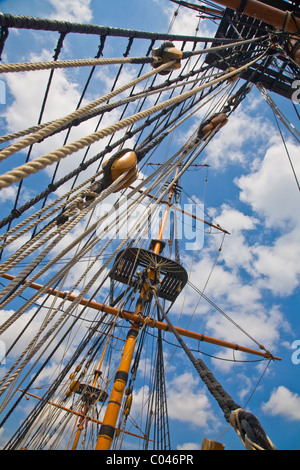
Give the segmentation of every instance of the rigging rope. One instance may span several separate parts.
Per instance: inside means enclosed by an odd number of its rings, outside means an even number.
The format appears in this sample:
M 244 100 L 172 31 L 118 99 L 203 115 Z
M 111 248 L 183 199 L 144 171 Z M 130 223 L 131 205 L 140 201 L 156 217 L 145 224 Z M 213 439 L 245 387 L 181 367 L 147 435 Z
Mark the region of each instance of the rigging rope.
M 168 67 L 170 63 L 168 62 L 167 64 L 163 64 L 158 68 L 147 73 L 142 76 L 111 92 L 110 92 L 77 110 L 62 118 L 60 118 L 42 127 L 36 132 L 32 134 L 28 137 L 0 151 L 0 161 L 2 161 L 14 153 L 30 145 L 39 141 L 52 134 L 56 130 L 64 126 L 73 120 L 86 115 L 91 110 L 100 104 L 111 99 L 113 97 L 121 93 L 142 81 L 158 73 Z
M 36 71 L 51 69 L 58 69 L 89 66 L 121 64 L 147 64 L 160 63 L 161 59 L 158 57 L 124 57 L 120 58 L 102 58 L 80 59 L 53 61 L 47 61 L 18 63 L 4 64 L 0 65 L 0 73 Z M 202 54 L 214 52 L 232 47 L 239 46 L 267 39 L 270 36 L 266 35 L 265 36 L 246 40 L 243 40 L 227 44 L 193 51 L 189 51 L 183 52 L 183 59 Z
M 158 58 L 152 57 L 124 57 L 120 58 L 100 58 L 82 59 L 64 60 L 53 62 L 54 61 L 28 62 L 22 63 L 4 64 L 0 65 L 0 73 L 20 72 L 33 71 L 37 71 L 51 69 L 59 69 L 77 67 L 104 65 L 123 64 L 145 64 L 158 62 L 162 61 Z
M 169 327 L 197 371 L 200 377 L 206 385 L 209 391 L 215 398 L 224 413 L 225 418 L 232 426 L 239 436 L 247 450 L 275 450 L 274 446 L 268 437 L 265 433 L 258 420 L 253 414 L 247 412 L 240 407 L 223 388 L 219 382 L 215 378 L 201 358 L 196 359 L 181 337 L 177 332 L 169 318 L 160 304 L 156 289 L 149 282 L 149 288 L 151 288 L 155 298 L 155 302 Z
M 14 183 L 19 181 L 38 171 L 83 148 L 88 145 L 100 140 L 107 136 L 151 115 L 169 106 L 185 100 L 199 92 L 217 83 L 222 80 L 225 80 L 248 68 L 266 55 L 266 50 L 265 52 L 246 64 L 233 71 L 193 89 L 156 105 L 143 111 L 141 111 L 110 126 L 87 136 L 72 143 L 64 146 L 57 150 L 49 153 L 32 161 L 18 167 L 0 176 L 0 189 L 7 187 Z

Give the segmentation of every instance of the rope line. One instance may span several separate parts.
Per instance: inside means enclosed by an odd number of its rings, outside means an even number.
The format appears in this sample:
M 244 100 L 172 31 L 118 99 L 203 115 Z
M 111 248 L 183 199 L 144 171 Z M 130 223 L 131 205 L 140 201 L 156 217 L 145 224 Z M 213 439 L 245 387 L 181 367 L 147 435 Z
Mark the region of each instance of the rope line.
M 142 76 L 111 92 L 110 92 L 79 109 L 62 118 L 53 121 L 28 137 L 0 151 L 0 161 L 2 161 L 9 156 L 34 143 L 48 136 L 61 127 L 73 120 L 81 116 L 83 116 L 91 110 L 100 104 L 123 92 L 129 88 L 150 77 L 162 71 L 170 65 L 170 63 L 162 65 L 158 68 L 147 73 Z
M 0 73 L 20 72 L 33 71 L 37 71 L 51 69 L 59 69 L 76 67 L 95 66 L 100 65 L 127 64 L 145 64 L 149 63 L 160 62 L 161 60 L 160 58 L 152 57 L 124 57 L 120 58 L 102 58 L 80 59 L 53 61 L 28 62 L 20 63 L 4 64 L 0 65 Z
M 63 147 L 16 168 L 0 176 L 0 189 L 7 187 L 14 183 L 19 181 L 24 178 L 45 168 L 50 165 L 71 154 L 78 151 L 86 146 L 98 141 L 144 118 L 171 105 L 184 101 L 198 92 L 219 82 L 227 79 L 246 69 L 263 57 L 267 53 L 265 52 L 255 59 L 239 68 L 222 76 L 184 93 L 156 105 L 143 111 L 141 111 L 110 126 L 87 136 Z M 160 67 L 167 67 L 167 63 Z
M 275 450 L 275 447 L 265 433 L 258 420 L 254 415 L 242 409 L 223 388 L 206 365 L 201 358 L 196 359 L 191 351 L 185 343 L 174 327 L 169 317 L 164 311 L 159 301 L 156 290 L 151 285 L 148 278 L 150 289 L 151 287 L 157 305 L 163 317 L 182 348 L 190 360 L 210 392 L 216 400 L 224 413 L 225 418 L 232 426 L 239 436 L 245 447 L 250 450 Z

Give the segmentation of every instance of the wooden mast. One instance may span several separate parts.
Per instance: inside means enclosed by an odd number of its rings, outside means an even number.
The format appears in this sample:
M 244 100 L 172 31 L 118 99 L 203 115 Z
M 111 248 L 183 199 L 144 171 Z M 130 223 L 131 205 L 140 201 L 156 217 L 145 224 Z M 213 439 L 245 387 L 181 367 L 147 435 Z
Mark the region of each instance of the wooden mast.
M 110 450 L 122 401 L 124 394 L 135 346 L 141 325 L 139 322 L 133 321 L 128 333 L 119 365 L 118 369 L 116 373 L 112 390 L 110 395 L 102 425 L 99 433 L 95 450 Z M 170 189 L 166 206 L 161 223 L 158 236 L 154 243 L 153 253 L 159 254 L 162 250 L 163 240 L 163 236 L 168 216 L 172 198 L 176 185 L 176 181 Z M 144 282 L 137 301 L 134 314 L 138 316 L 142 316 L 145 308 L 145 303 L 148 299 L 151 293 L 149 286 Z M 148 276 L 150 282 L 154 280 L 156 276 L 156 269 L 149 269 Z M 174 178 L 175 182 L 178 172 L 178 167 Z
M 289 33 L 299 35 L 300 25 L 300 18 L 294 16 L 291 18 L 290 12 L 281 10 L 272 6 L 261 2 L 257 0 L 214 0 L 214 2 L 242 13 L 248 16 L 255 18 L 282 30 Z

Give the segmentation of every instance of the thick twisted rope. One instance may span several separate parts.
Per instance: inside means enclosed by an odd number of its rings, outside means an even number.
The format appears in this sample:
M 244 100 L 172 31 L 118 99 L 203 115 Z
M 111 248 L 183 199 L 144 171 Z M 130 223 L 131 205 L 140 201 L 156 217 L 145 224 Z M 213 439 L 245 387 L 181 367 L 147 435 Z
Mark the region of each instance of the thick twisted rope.
M 101 97 L 71 113 L 70 114 L 51 122 L 41 128 L 26 138 L 0 151 L 0 161 L 2 161 L 12 154 L 17 152 L 28 146 L 33 144 L 47 137 L 54 132 L 75 119 L 85 115 L 97 106 L 132 87 L 156 74 L 170 66 L 171 62 L 169 62 L 135 79 L 121 87 Z M 52 163 L 54 163 L 53 159 Z
M 109 264 L 115 257 L 115 253 L 113 253 L 107 261 L 102 265 L 100 269 L 76 299 L 51 328 L 40 342 L 32 349 L 37 340 L 37 336 L 24 351 L 15 363 L 0 382 L 0 395 L 16 380 L 24 368 L 39 349 L 44 345 L 46 341 L 65 318 L 67 318 L 72 309 L 76 308 L 79 302 L 90 289 L 99 275 Z M 127 235 L 119 245 L 118 250 L 122 249 L 137 230 L 141 231 L 144 230 L 147 223 L 147 217 L 145 217 L 142 226 L 138 220 Z M 25 355 L 27 355 L 22 364 L 10 375 L 14 369 Z M 19 310 L 18 315 L 26 310 L 28 302 Z M 122 184 L 122 179 L 124 179 L 125 175 L 121 175 L 118 179 L 118 186 Z M 101 250 L 100 254 L 104 252 L 111 240 L 110 239 Z M 73 287 L 71 293 L 83 278 L 83 274 Z M 40 333 L 44 330 L 51 320 L 51 317 L 46 323 Z M 60 305 L 52 315 L 53 319 L 55 314 L 59 310 Z M 7 403 L 5 402 L 0 411 L 0 413 Z M 153 205 L 157 207 L 157 200 Z M 46 291 L 46 286 L 41 290 Z M 63 302 L 69 299 L 67 296 Z M 39 292 L 34 298 L 41 293 Z M 9 320 L 7 323 L 12 324 Z M 165 188 L 165 193 L 168 191 Z M 142 197 L 140 194 L 139 199 Z M 7 402 L 12 398 L 10 398 Z
M 53 61 L 28 62 L 20 63 L 4 64 L 0 65 L 0 73 L 18 72 L 31 71 L 35 71 L 51 69 L 59 69 L 76 67 L 91 66 L 103 65 L 124 64 L 130 63 L 135 64 L 143 64 L 157 62 L 161 61 L 157 58 L 153 57 L 123 57 L 121 58 L 102 58 L 80 59 Z
M 202 85 L 177 96 L 167 100 L 154 106 L 122 120 L 108 127 L 89 135 L 70 144 L 64 146 L 57 150 L 18 167 L 8 172 L 0 177 L 0 189 L 6 187 L 27 177 L 32 174 L 37 172 L 75 152 L 100 140 L 149 116 L 152 114 L 176 103 L 181 102 L 196 94 L 202 90 L 241 72 L 249 67 L 263 57 L 267 53 L 265 52 L 252 61 L 237 69 Z
M 29 62 L 6 64 L 0 65 L 0 73 L 20 72 L 31 71 L 37 71 L 51 69 L 59 69 L 77 67 L 102 65 L 123 64 L 136 64 L 159 63 L 162 59 L 158 57 L 122 57 L 120 58 L 102 58 L 78 59 L 55 61 L 49 61 Z M 267 39 L 270 36 L 266 35 L 261 37 L 238 41 L 228 44 L 212 47 L 208 49 L 207 48 L 194 51 L 187 51 L 183 53 L 183 58 L 188 58 L 197 55 L 214 52 L 232 47 L 239 46 Z

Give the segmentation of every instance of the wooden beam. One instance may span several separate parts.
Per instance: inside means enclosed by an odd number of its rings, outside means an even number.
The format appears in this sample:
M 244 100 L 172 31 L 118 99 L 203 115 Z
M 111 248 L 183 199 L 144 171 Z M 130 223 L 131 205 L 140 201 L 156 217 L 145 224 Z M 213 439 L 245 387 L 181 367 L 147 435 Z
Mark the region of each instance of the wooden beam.
M 87 416 L 83 413 L 73 410 L 67 407 L 65 407 L 56 403 L 45 399 L 41 397 L 25 391 L 21 389 L 17 389 L 21 392 L 24 393 L 29 396 L 39 400 L 45 402 L 62 410 L 73 414 L 77 416 L 87 420 L 88 421 L 96 423 L 101 425 L 103 422 L 94 418 Z M 116 427 L 115 430 L 129 435 L 143 439 L 144 439 L 148 438 L 146 436 L 142 436 Z
M 293 34 L 299 35 L 300 25 L 300 18 L 296 16 L 287 20 L 287 12 L 281 10 L 272 6 L 261 2 L 256 0 L 212 0 L 216 3 L 226 7 L 234 10 L 239 11 L 248 16 L 255 18 L 282 30 L 284 27 L 286 32 Z
M 156 320 L 126 311 L 97 302 L 93 300 L 83 299 L 78 303 L 90 308 L 120 317 L 136 323 L 147 323 L 148 326 L 159 329 L 163 331 L 168 331 L 169 329 L 167 324 Z M 259 351 L 236 344 L 225 341 L 178 327 L 175 327 L 176 331 L 182 336 L 194 339 L 238 351 L 244 352 L 248 354 L 256 355 L 267 359 L 271 359 L 281 361 L 281 357 L 274 356 L 268 351 Z M 75 295 L 71 295 L 65 292 L 49 288 L 46 293 L 69 301 L 73 301 L 77 298 Z M 39 291 L 43 286 L 35 283 L 28 283 L 28 287 Z M 7 274 L 3 274 L 2 277 L 8 280 L 13 280 L 14 276 Z
M 216 441 L 211 440 L 206 438 L 204 438 L 202 444 L 201 450 L 225 450 L 225 445 Z

